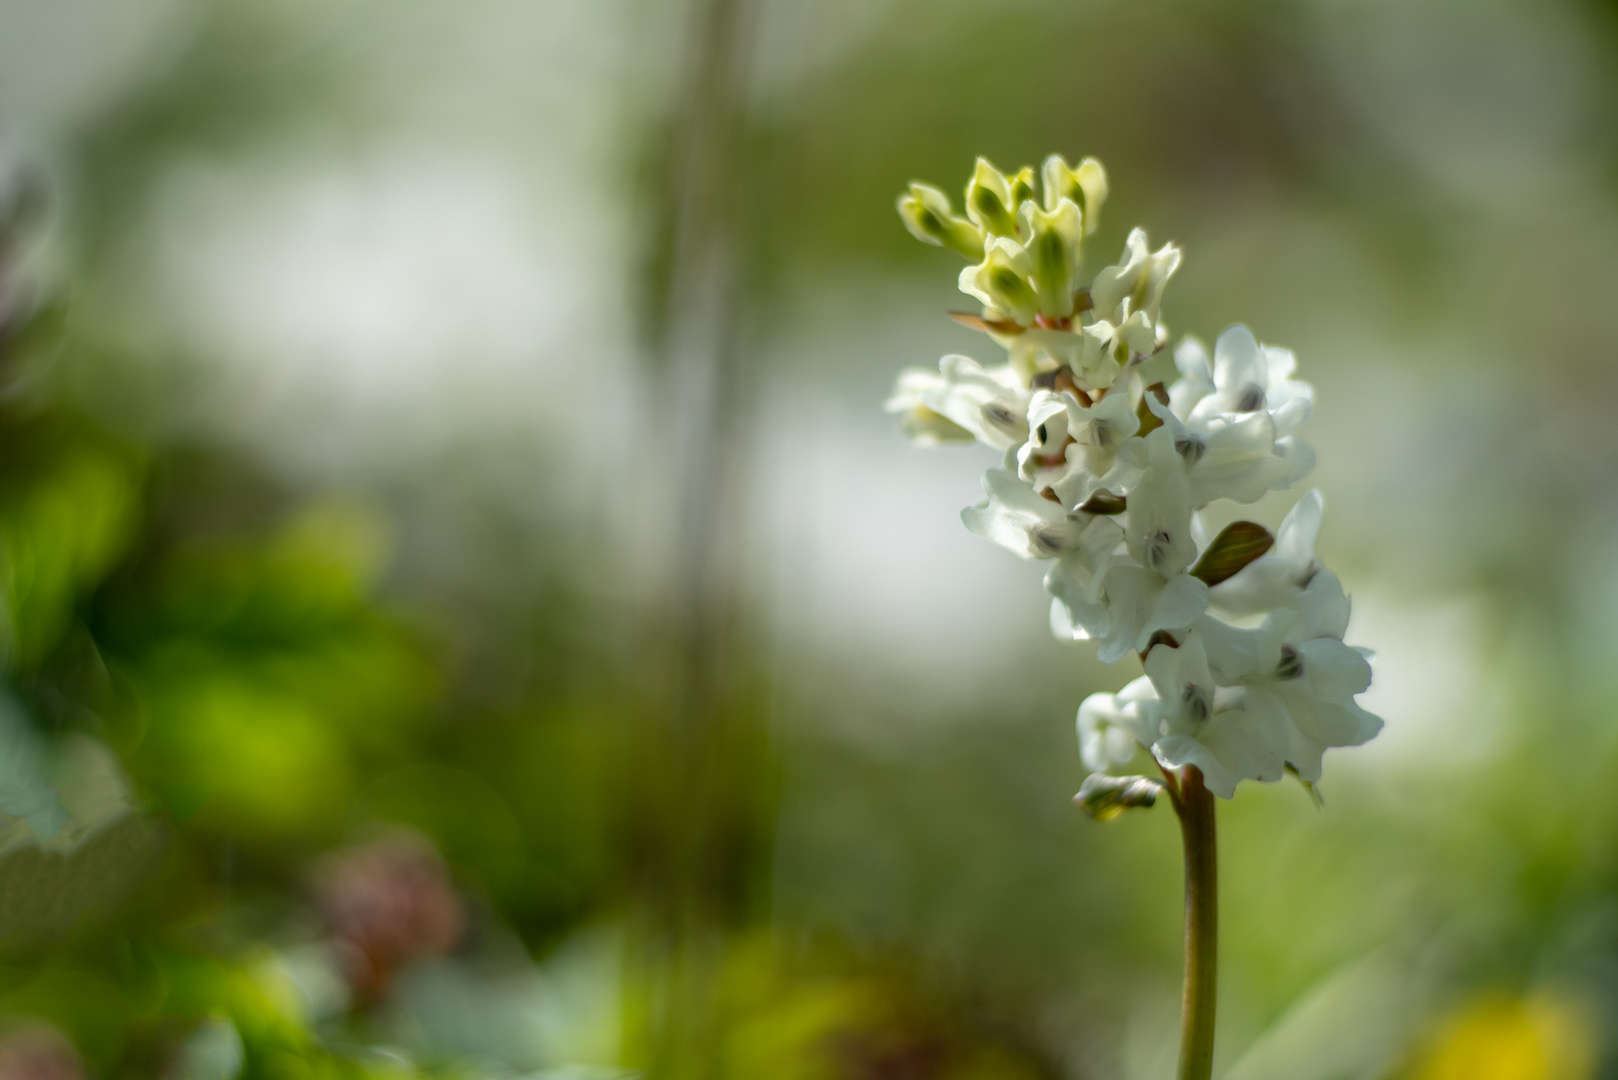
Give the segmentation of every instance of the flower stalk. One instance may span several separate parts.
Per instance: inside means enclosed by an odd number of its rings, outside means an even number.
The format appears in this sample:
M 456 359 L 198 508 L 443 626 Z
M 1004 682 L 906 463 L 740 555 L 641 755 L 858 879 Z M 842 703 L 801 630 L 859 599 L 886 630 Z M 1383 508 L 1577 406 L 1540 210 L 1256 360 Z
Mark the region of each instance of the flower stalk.
M 1183 770 L 1175 805 L 1181 824 L 1185 865 L 1185 962 L 1182 1007 L 1182 1028 L 1178 1080 L 1209 1080 L 1212 1071 L 1217 991 L 1218 887 L 1215 798 L 1205 785 L 1200 771 L 1194 765 Z

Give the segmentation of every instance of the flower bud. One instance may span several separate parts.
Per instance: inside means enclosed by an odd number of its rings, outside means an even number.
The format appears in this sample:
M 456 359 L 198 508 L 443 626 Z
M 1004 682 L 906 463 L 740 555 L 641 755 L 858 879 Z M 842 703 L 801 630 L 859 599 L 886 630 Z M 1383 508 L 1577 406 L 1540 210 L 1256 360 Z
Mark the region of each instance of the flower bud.
M 1033 201 L 1023 202 L 1019 215 L 1027 250 L 1033 261 L 1033 281 L 1040 313 L 1049 317 L 1067 318 L 1074 313 L 1074 293 L 1080 260 L 1083 222 L 1078 205 L 1063 198 L 1052 211 L 1041 210 Z
M 1106 821 L 1116 817 L 1128 809 L 1153 806 L 1159 792 L 1165 788 L 1161 782 L 1142 776 L 1116 777 L 1100 773 L 1092 773 L 1083 783 L 1074 801 L 1095 821 Z
M 924 242 L 949 248 L 975 261 L 983 258 L 984 242 L 982 230 L 971 222 L 954 214 L 948 198 L 941 190 L 913 181 L 907 194 L 899 196 L 897 207 L 905 226 L 912 235 Z
M 1083 234 L 1088 236 L 1098 228 L 1100 210 L 1108 194 L 1107 178 L 1103 166 L 1094 158 L 1083 159 L 1076 170 L 1070 167 L 1060 155 L 1054 154 L 1045 160 L 1042 170 L 1043 191 L 1045 208 L 1051 211 L 1063 198 L 1072 201 L 1080 210 L 1083 221 Z
M 1033 261 L 1021 244 L 1004 237 L 994 237 L 987 246 L 984 262 L 964 268 L 960 273 L 959 284 L 961 291 L 976 297 L 989 307 L 1003 314 L 1020 325 L 1027 326 L 1034 322 L 1038 307 L 1036 294 L 1030 282 L 1034 269 Z
M 1022 203 L 1034 199 L 1032 167 L 1025 167 L 1015 175 L 1007 177 L 984 158 L 979 157 L 973 176 L 966 188 L 966 213 L 973 222 L 990 234 L 1002 237 L 1018 237 L 1017 212 Z
M 1249 521 L 1239 520 L 1226 527 L 1209 545 L 1190 573 L 1211 587 L 1229 579 L 1271 549 L 1276 541 L 1273 535 L 1262 526 Z

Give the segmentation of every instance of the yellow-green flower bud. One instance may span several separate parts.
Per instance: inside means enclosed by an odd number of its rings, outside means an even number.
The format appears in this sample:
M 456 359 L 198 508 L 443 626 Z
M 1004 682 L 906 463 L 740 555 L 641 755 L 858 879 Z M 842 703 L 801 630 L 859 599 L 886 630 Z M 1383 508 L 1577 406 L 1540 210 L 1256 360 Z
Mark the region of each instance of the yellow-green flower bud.
M 1084 158 L 1075 170 L 1059 155 L 1053 154 L 1043 163 L 1042 174 L 1044 203 L 1047 210 L 1051 210 L 1063 199 L 1069 199 L 1078 206 L 1082 214 L 1084 235 L 1091 235 L 1098 227 L 1100 210 L 1108 194 L 1107 178 L 1101 163 L 1094 158 Z
M 1023 247 L 1015 241 L 1002 237 L 994 237 L 987 245 L 984 262 L 962 269 L 959 281 L 960 289 L 1022 326 L 1031 325 L 1035 320 L 1038 307 L 1036 294 L 1030 282 L 1034 269 L 1033 261 Z
M 897 207 L 904 224 L 913 236 L 924 242 L 949 248 L 974 261 L 983 259 L 984 245 L 983 230 L 970 221 L 955 215 L 948 198 L 941 190 L 913 181 L 907 193 L 899 197 Z
M 1066 318 L 1074 313 L 1074 293 L 1081 254 L 1083 227 L 1082 213 L 1074 202 L 1062 198 L 1052 211 L 1041 210 L 1033 201 L 1023 202 L 1019 216 L 1026 247 L 1033 264 L 1032 281 L 1037 295 L 1039 311 L 1045 316 Z
M 979 157 L 974 173 L 966 188 L 966 212 L 972 221 L 994 236 L 1018 237 L 1017 212 L 1022 203 L 1034 199 L 1032 167 L 1025 167 L 1011 178 L 1004 175 L 986 159 Z

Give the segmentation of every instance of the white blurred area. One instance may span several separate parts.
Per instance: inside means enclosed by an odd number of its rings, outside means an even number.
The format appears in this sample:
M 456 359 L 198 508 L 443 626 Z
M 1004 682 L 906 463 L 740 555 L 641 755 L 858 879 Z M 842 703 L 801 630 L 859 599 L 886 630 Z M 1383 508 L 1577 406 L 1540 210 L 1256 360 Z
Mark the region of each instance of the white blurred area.
M 629 328 L 615 296 L 623 267 L 611 208 L 578 200 L 573 214 L 546 214 L 558 200 L 535 197 L 562 178 L 534 177 L 520 187 L 513 172 L 485 162 L 389 149 L 372 158 L 187 165 L 169 178 L 150 216 L 150 305 L 170 322 L 161 330 L 215 365 L 203 413 L 307 474 L 380 469 L 385 461 L 451 447 L 478 430 L 543 432 L 542 444 L 559 450 L 589 443 L 609 386 L 627 376 Z

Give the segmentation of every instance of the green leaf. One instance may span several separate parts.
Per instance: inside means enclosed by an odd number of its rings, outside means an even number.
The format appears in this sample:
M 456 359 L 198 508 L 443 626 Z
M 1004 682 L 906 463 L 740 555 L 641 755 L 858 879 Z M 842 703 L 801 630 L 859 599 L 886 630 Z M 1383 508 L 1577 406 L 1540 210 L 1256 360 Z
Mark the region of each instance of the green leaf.
M 1276 540 L 1264 527 L 1250 521 L 1236 521 L 1222 530 L 1205 551 L 1190 573 L 1211 587 L 1228 579 L 1270 550 Z

